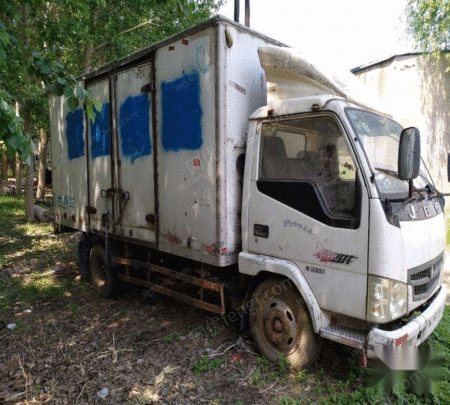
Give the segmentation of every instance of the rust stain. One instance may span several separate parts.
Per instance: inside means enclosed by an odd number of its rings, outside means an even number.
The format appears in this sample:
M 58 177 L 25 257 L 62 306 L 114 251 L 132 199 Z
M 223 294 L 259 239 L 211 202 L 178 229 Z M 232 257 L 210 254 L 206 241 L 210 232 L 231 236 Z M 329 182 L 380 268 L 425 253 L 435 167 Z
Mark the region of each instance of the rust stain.
M 177 236 L 173 235 L 169 235 L 167 239 L 170 244 L 175 244 L 180 245 L 182 243 L 180 239 Z

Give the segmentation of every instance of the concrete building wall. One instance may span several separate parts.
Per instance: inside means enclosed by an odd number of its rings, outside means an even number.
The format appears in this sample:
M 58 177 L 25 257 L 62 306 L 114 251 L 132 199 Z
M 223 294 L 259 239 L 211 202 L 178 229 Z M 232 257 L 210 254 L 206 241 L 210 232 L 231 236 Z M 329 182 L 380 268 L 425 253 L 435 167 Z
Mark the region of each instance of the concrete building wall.
M 450 192 L 450 186 L 447 180 L 447 155 L 450 151 L 450 72 L 446 71 L 450 67 L 450 63 L 443 59 L 437 60 L 430 55 L 414 54 L 406 54 L 392 57 L 386 60 L 354 71 L 355 75 L 363 82 L 376 90 L 383 104 L 399 123 L 405 127 L 414 126 L 420 129 L 422 144 L 422 155 L 438 189 L 442 192 Z

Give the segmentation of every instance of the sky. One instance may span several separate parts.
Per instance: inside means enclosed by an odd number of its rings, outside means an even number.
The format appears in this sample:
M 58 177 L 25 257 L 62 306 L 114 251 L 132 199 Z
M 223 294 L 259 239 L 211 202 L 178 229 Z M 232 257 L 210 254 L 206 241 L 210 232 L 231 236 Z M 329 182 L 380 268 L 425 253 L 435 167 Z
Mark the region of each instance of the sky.
M 394 55 L 414 51 L 414 44 L 406 35 L 406 16 L 405 11 L 407 0 L 379 0 L 375 1 L 355 0 L 250 0 L 250 8 L 251 12 L 250 27 L 270 37 L 285 43 L 299 51 L 306 58 L 312 62 L 317 61 L 322 64 L 331 62 L 340 69 L 350 69 L 384 59 Z M 218 13 L 234 20 L 234 0 L 227 0 L 225 4 Z M 244 10 L 245 0 L 240 0 L 240 23 L 244 23 Z

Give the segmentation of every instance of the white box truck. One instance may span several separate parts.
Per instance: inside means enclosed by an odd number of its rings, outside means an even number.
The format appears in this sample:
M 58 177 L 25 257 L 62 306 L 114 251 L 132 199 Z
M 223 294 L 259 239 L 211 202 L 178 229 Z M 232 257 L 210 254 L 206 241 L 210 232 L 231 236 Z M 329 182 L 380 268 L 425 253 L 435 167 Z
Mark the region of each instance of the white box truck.
M 305 366 L 316 356 L 318 336 L 360 349 L 364 360 L 368 356 L 379 357 L 392 368 L 405 369 L 413 367 L 412 351 L 428 337 L 441 319 L 447 294 L 442 281 L 445 240 L 444 197 L 437 190 L 420 156 L 419 132 L 414 128 L 403 129 L 397 122 L 356 98 L 332 76 L 327 76 L 282 44 L 219 16 L 124 58 L 112 62 L 82 78 L 84 85 L 102 104 L 102 111 L 90 122 L 82 108 L 70 111 L 64 96 L 51 101 L 51 125 L 55 227 L 58 232 L 79 230 L 84 233 L 79 248 L 80 271 L 89 271 L 96 291 L 104 297 L 112 296 L 121 282 L 132 282 L 219 314 L 237 308 L 243 319 L 248 319 L 255 344 L 271 361 L 285 355 L 293 366 Z

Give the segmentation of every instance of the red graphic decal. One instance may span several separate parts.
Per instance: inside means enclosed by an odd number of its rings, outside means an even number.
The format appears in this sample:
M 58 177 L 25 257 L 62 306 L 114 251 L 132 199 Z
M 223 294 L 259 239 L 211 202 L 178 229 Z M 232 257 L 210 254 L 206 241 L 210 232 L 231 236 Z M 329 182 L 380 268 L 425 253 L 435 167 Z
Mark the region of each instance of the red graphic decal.
M 317 258 L 322 262 L 332 262 L 333 260 L 336 256 L 337 255 L 333 253 L 325 250 L 323 251 L 321 251 L 316 254 Z
M 188 40 L 184 39 L 183 38 L 182 43 L 183 45 L 187 46 L 189 42 Z
M 193 159 L 193 165 L 196 166 L 200 166 L 200 159 Z
M 170 51 L 174 51 L 175 50 L 175 46 L 169 46 L 168 50 Z
M 338 253 L 331 252 L 327 250 L 322 250 L 315 254 L 315 255 L 320 261 L 321 262 L 332 262 L 342 264 L 346 264 L 346 265 L 350 264 L 353 260 L 357 258 L 356 256 Z

